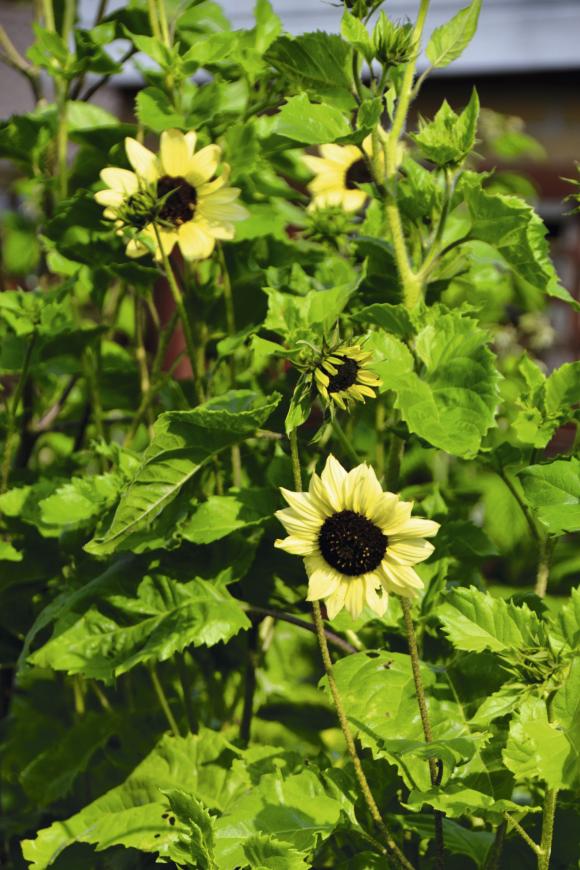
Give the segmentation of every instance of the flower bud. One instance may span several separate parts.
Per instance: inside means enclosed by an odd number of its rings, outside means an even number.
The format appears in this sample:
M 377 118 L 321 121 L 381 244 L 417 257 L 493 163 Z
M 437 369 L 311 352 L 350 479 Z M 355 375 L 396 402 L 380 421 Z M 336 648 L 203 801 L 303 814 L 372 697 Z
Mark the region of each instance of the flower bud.
M 411 23 L 397 24 L 391 21 L 382 11 L 374 29 L 372 39 L 376 58 L 383 66 L 392 67 L 405 63 L 412 58 L 415 50 L 415 43 L 413 35 L 413 27 Z

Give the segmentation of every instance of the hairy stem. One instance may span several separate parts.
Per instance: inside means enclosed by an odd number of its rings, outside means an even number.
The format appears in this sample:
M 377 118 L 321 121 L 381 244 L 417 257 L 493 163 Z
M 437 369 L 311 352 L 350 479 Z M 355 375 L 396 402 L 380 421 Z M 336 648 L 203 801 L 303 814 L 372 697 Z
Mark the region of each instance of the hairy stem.
M 540 848 L 538 855 L 538 870 L 549 870 L 553 838 L 555 817 L 557 803 L 558 789 L 547 789 L 545 794 Z
M 173 734 L 177 737 L 181 736 L 177 723 L 171 709 L 166 695 L 154 664 L 149 669 L 150 675 L 154 690 L 162 710 Z
M 426 744 L 433 743 L 433 738 L 426 697 L 420 669 L 420 661 L 413 621 L 410 602 L 407 598 L 400 596 L 400 600 L 402 608 L 409 649 L 418 705 Z M 444 867 L 443 813 L 434 811 L 435 834 L 436 866 Z M 428 759 L 431 784 L 435 787 L 440 784 L 442 770 L 441 765 L 433 756 Z
M 356 748 L 350 727 L 335 680 L 319 602 L 312 602 L 313 618 L 324 667 L 340 725 L 362 794 L 372 819 L 380 830 L 382 834 L 390 856 L 402 867 L 406 870 L 412 870 L 413 866 L 404 855 L 392 837 L 385 824 L 371 791 L 359 757 Z M 291 454 L 295 489 L 302 492 L 302 476 L 296 428 L 290 434 Z
M 547 537 L 541 539 L 539 543 L 539 558 L 536 579 L 535 590 L 535 594 L 542 598 L 545 597 L 547 590 L 552 557 L 555 541 L 551 538 Z
M 530 848 L 534 851 L 536 855 L 540 856 L 542 851 L 541 847 L 536 843 L 519 823 L 506 812 L 504 815 L 505 820 L 508 826 L 508 832 L 510 827 L 513 827 Z
M 191 365 L 194 382 L 194 387 L 198 403 L 203 403 L 205 398 L 201 375 L 198 363 L 198 357 L 189 320 L 185 306 L 184 300 L 168 256 L 163 245 L 158 227 L 153 223 L 156 239 L 161 255 L 164 269 L 182 326 L 188 355 Z
M 413 56 L 406 65 L 400 91 L 398 96 L 393 123 L 388 135 L 386 146 L 386 169 L 387 193 L 386 214 L 391 233 L 397 268 L 402 284 L 404 302 L 407 308 L 413 308 L 422 298 L 422 281 L 412 270 L 403 232 L 401 218 L 396 199 L 396 183 L 399 140 L 403 132 L 411 100 L 412 88 L 419 48 L 430 0 L 421 0 L 419 11 L 413 33 L 415 48 Z

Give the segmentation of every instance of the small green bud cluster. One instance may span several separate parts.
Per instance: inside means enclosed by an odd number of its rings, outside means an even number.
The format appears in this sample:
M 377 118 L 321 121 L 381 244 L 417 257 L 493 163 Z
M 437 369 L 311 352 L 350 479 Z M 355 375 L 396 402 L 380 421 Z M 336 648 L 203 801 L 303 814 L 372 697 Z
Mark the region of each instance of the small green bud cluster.
M 385 67 L 394 67 L 407 62 L 413 57 L 415 50 L 415 42 L 413 34 L 413 26 L 409 23 L 399 24 L 392 21 L 381 11 L 379 18 L 375 26 L 372 36 L 375 58 Z
M 352 215 L 339 206 L 328 206 L 323 208 L 319 207 L 307 213 L 307 225 L 305 231 L 306 235 L 310 240 L 324 242 L 330 244 L 334 247 L 339 247 L 344 238 L 355 230 L 355 222 Z
M 345 7 L 356 17 L 360 19 L 365 19 L 378 9 L 383 0 L 344 0 Z

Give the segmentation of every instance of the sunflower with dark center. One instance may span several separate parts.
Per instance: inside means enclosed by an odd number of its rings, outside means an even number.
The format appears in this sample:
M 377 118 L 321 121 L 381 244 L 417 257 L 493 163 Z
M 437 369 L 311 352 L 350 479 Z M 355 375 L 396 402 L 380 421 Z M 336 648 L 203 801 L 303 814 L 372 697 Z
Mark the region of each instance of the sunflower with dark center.
M 363 463 L 348 473 L 331 454 L 321 475 L 312 475 L 308 492 L 281 491 L 289 507 L 278 511 L 276 515 L 288 533 L 288 537 L 276 541 L 275 546 L 289 553 L 303 557 L 309 579 L 307 600 L 324 600 L 329 618 L 334 618 L 344 607 L 356 619 L 365 606 L 382 616 L 387 609 L 389 592 L 412 598 L 424 585 L 412 567 L 430 557 L 434 547 L 425 539 L 438 533 L 439 525 L 431 520 L 411 516 L 412 502 L 401 501 L 399 495 L 383 491 L 372 468 Z
M 324 401 L 330 405 L 334 404 L 344 410 L 354 401 L 364 402 L 366 397 L 375 398 L 374 388 L 381 386 L 381 379 L 371 371 L 365 367 L 372 358 L 372 353 L 363 350 L 359 344 L 341 344 L 323 356 L 316 369 L 314 375 L 317 388 Z
M 302 160 L 314 174 L 314 178 L 308 183 L 308 188 L 312 195 L 311 209 L 340 206 L 345 212 L 357 212 L 367 204 L 368 195 L 359 185 L 372 183 L 372 178 L 368 163 L 372 157 L 372 136 L 368 135 L 363 142 L 362 146 L 329 144 L 320 146 L 320 156 L 304 155 Z
M 134 139 L 126 138 L 125 145 L 128 159 L 134 171 L 113 167 L 102 170 L 101 177 L 107 188 L 96 193 L 95 198 L 105 209 L 104 216 L 114 221 L 121 235 L 127 225 L 140 230 L 140 235 L 127 243 L 126 252 L 130 257 L 140 257 L 153 249 L 156 259 L 162 259 L 160 244 L 168 255 L 177 243 L 186 260 L 207 259 L 213 252 L 217 240 L 231 240 L 235 234 L 234 222 L 248 218 L 247 210 L 238 203 L 239 189 L 226 186 L 230 168 L 224 163 L 220 175 L 216 177 L 221 158 L 221 149 L 216 145 L 208 145 L 196 152 L 197 133 L 191 131 L 185 134 L 178 130 L 169 130 L 162 133 L 159 156 L 155 154 Z

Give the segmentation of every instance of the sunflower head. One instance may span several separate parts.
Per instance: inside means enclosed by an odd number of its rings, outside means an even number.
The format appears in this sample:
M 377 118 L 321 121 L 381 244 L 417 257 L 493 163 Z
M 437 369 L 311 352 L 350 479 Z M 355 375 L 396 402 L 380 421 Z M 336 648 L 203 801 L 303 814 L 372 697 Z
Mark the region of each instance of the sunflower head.
M 380 387 L 382 382 L 379 377 L 366 367 L 372 358 L 372 353 L 366 351 L 358 344 L 341 343 L 325 351 L 320 358 L 314 372 L 314 378 L 317 389 L 323 400 L 332 409 L 336 406 L 346 411 L 355 401 L 365 402 L 365 397 L 376 398 L 374 388 Z
M 276 541 L 275 546 L 289 553 L 303 557 L 309 579 L 308 600 L 324 600 L 331 620 L 344 607 L 356 619 L 366 605 L 381 616 L 386 612 L 389 592 L 408 597 L 414 597 L 424 584 L 412 567 L 430 556 L 434 548 L 426 539 L 436 534 L 439 528 L 437 523 L 427 519 L 411 517 L 412 503 L 403 501 L 396 494 L 383 491 L 372 468 L 364 463 L 348 473 L 331 454 L 321 475 L 312 475 L 308 492 L 281 491 L 289 507 L 275 513 L 288 533 L 288 537 Z
M 162 133 L 159 155 L 151 152 L 135 139 L 127 138 L 125 142 L 127 157 L 134 171 L 109 166 L 101 172 L 101 178 L 107 187 L 94 195 L 98 203 L 105 206 L 104 217 L 115 221 L 118 232 L 123 233 L 128 228 L 133 229 L 125 252 L 132 257 L 140 257 L 151 249 L 158 260 L 162 258 L 162 248 L 168 255 L 177 243 L 185 259 L 204 259 L 212 255 L 217 240 L 234 238 L 234 223 L 247 217 L 247 211 L 237 202 L 240 190 L 227 186 L 229 167 L 224 163 L 217 175 L 221 159 L 221 149 L 215 144 L 196 150 L 197 135 L 192 131 L 185 134 L 178 130 L 169 130 Z
M 353 213 L 362 210 L 368 199 L 368 195 L 359 185 L 372 182 L 368 161 L 363 150 L 355 145 L 344 145 L 328 144 L 320 146 L 320 156 L 304 155 L 303 160 L 307 167 L 314 173 L 314 177 L 308 184 L 312 199 L 309 209 L 332 207 L 339 208 L 346 212 Z

